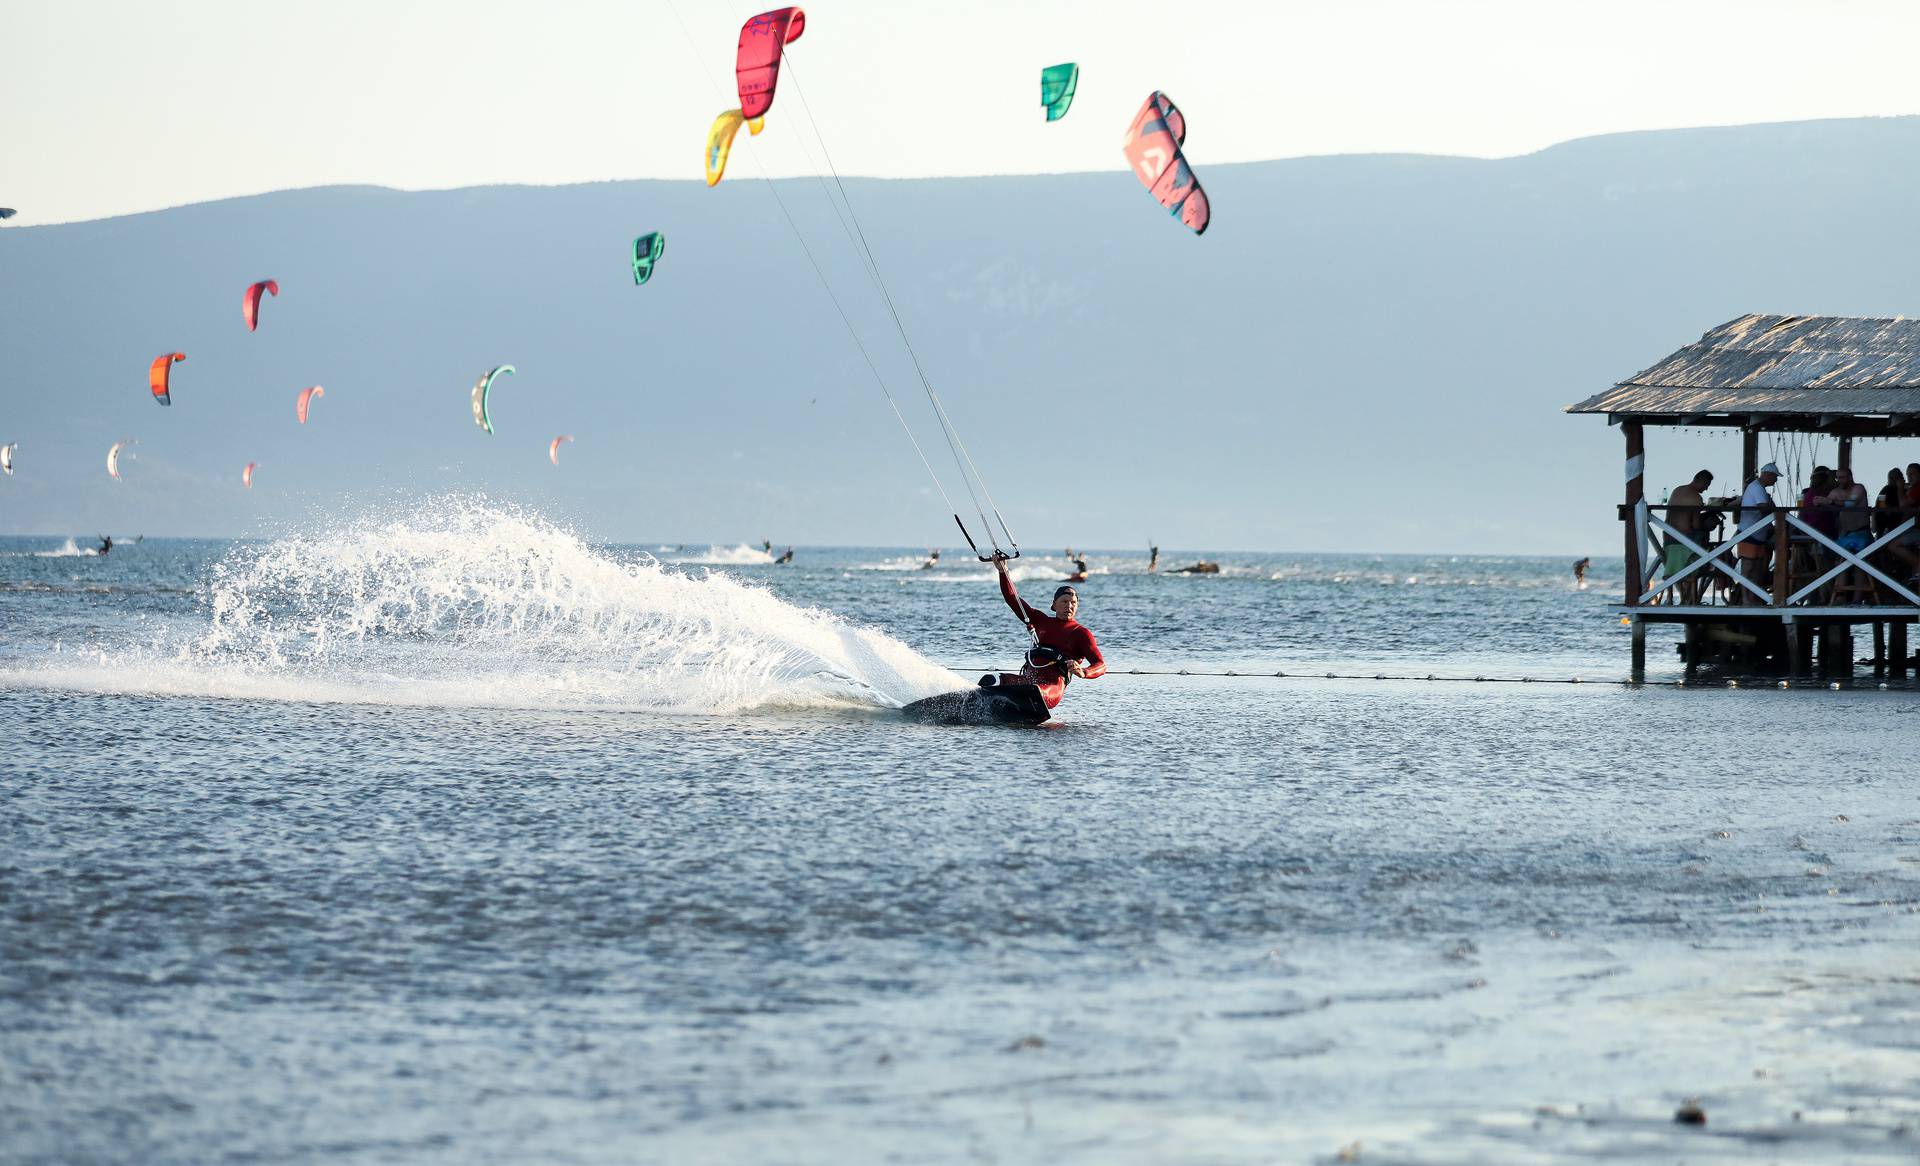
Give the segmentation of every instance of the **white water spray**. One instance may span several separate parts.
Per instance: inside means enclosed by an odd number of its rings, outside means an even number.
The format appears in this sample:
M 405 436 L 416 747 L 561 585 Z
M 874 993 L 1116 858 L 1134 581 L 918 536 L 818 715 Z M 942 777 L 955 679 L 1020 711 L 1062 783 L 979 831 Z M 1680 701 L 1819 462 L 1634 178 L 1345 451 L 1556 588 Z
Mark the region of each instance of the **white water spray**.
M 626 562 L 535 516 L 473 498 L 442 498 L 413 507 L 406 518 L 364 520 L 327 532 L 236 549 L 215 567 L 206 588 L 207 623 L 170 633 L 165 644 L 125 652 L 103 649 L 85 662 L 72 660 L 38 669 L 37 682 L 99 689 L 281 699 L 498 707 L 613 709 L 722 714 L 765 708 L 840 705 L 893 707 L 964 683 L 893 638 L 819 610 L 802 609 L 724 574 L 666 569 L 648 557 Z

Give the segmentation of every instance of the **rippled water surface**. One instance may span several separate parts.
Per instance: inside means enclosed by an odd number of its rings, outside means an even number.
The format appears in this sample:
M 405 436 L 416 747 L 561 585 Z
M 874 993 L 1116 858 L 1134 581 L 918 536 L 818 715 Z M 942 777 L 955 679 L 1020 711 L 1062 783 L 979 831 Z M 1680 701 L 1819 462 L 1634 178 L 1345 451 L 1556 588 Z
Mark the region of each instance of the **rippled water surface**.
M 1141 553 L 1093 555 L 1082 607 L 1117 674 L 1074 685 L 1055 725 L 1039 730 L 919 727 L 892 710 L 1015 658 L 1023 635 L 977 562 L 921 571 L 915 551 L 801 548 L 787 568 L 746 547 L 600 547 L 524 514 L 446 499 L 418 514 L 253 544 L 146 541 L 98 560 L 54 540 L 0 539 L 0 1158 L 9 1162 L 1273 1162 L 1785 1161 L 1913 1161 L 1920 1152 L 1920 806 L 1913 775 L 1919 698 L 1909 691 L 1625 688 L 1626 643 L 1601 584 L 1575 592 L 1560 560 L 1202 554 L 1223 564 L 1219 577 L 1146 576 Z M 1326 672 L 1572 679 L 1581 685 L 1325 679 Z M 1063 563 L 1022 559 L 1023 588 L 1044 599 Z M 1673 1122 L 1694 1100 L 1706 1125 Z

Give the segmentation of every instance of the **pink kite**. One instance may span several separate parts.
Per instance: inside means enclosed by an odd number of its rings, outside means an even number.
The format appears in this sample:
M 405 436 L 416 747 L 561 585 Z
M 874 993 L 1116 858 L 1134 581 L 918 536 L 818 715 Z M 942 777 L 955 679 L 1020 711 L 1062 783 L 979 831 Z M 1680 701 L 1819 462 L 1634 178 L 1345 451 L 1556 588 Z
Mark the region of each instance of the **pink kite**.
M 278 282 L 270 279 L 252 283 L 243 295 L 243 316 L 249 332 L 256 330 L 259 307 L 263 292 L 278 297 Z
M 1148 97 L 1134 119 L 1122 147 L 1136 175 L 1160 203 L 1197 234 L 1204 234 L 1210 222 L 1210 203 L 1185 160 L 1182 149 L 1185 133 L 1184 116 L 1164 94 L 1156 90 Z
M 801 37 L 805 23 L 804 13 L 799 7 L 788 7 L 756 15 L 745 22 L 739 37 L 736 64 L 736 75 L 741 117 L 748 121 L 764 116 L 772 105 L 784 46 Z
M 248 462 L 244 469 L 242 477 L 244 486 L 250 489 L 254 472 L 259 463 L 255 462 Z
M 311 398 L 324 397 L 324 390 L 321 386 L 315 385 L 301 390 L 296 400 L 296 415 L 300 423 L 304 425 L 307 422 Z
M 557 456 L 558 449 L 563 442 L 570 443 L 574 441 L 574 437 L 570 435 L 561 435 L 554 438 L 550 444 L 549 455 L 551 464 L 558 465 Z

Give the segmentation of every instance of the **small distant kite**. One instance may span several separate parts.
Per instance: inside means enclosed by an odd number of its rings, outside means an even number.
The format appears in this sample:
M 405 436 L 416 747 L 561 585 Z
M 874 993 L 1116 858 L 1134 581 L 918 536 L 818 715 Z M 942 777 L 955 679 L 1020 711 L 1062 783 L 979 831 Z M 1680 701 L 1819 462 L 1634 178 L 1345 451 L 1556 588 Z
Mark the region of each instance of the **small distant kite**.
M 635 285 L 643 285 L 651 278 L 654 266 L 664 253 L 664 232 L 651 232 L 635 239 L 633 244 L 632 259 L 632 269 Z
M 746 120 L 738 109 L 728 109 L 718 116 L 710 128 L 707 143 L 705 168 L 706 182 L 710 187 L 716 185 L 723 177 L 732 146 L 742 125 L 746 125 L 752 135 L 757 135 L 764 129 L 765 117 Z
M 561 435 L 556 437 L 551 441 L 549 451 L 550 462 L 557 466 L 557 453 L 561 443 L 572 443 L 576 439 L 571 435 Z
M 1210 202 L 1185 160 L 1182 149 L 1185 133 L 1184 116 L 1164 94 L 1156 90 L 1147 98 L 1133 120 L 1122 147 L 1137 176 L 1158 201 L 1198 235 L 1205 232 L 1210 222 Z
M 186 353 L 174 352 L 156 357 L 150 366 L 150 388 L 153 396 L 161 406 L 170 406 L 170 372 L 172 364 L 186 360 Z
M 278 291 L 277 281 L 269 279 L 251 284 L 243 295 L 243 315 L 248 331 L 252 333 L 256 328 L 260 303 L 263 292 L 277 297 Z
M 496 367 L 481 377 L 474 386 L 471 399 L 472 413 L 475 423 L 489 434 L 493 433 L 490 418 L 490 393 L 496 378 L 502 375 L 516 374 L 515 367 L 509 364 Z
M 7 476 L 12 476 L 14 472 L 14 452 L 17 447 L 17 443 L 8 443 L 0 447 L 0 471 L 4 471 Z
M 1045 68 L 1041 75 L 1041 100 L 1049 122 L 1058 120 L 1066 115 L 1075 96 L 1079 74 L 1079 65 L 1069 62 Z
M 254 473 L 259 463 L 255 462 L 249 462 L 245 467 L 242 475 L 243 485 L 247 488 L 251 488 Z
M 773 103 L 780 65 L 785 46 L 801 37 L 805 24 L 804 12 L 798 6 L 774 10 L 751 17 L 743 24 L 738 42 L 736 64 L 736 77 L 741 116 L 749 120 L 764 117 Z
M 112 478 L 117 481 L 122 480 L 118 468 L 122 449 L 135 443 L 131 440 L 123 440 L 112 445 L 107 453 L 106 462 L 107 471 Z M 128 457 L 134 456 L 129 452 Z
M 304 425 L 308 420 L 310 401 L 317 397 L 323 398 L 325 394 L 321 386 L 316 385 L 300 390 L 296 402 L 296 415 L 299 422 Z

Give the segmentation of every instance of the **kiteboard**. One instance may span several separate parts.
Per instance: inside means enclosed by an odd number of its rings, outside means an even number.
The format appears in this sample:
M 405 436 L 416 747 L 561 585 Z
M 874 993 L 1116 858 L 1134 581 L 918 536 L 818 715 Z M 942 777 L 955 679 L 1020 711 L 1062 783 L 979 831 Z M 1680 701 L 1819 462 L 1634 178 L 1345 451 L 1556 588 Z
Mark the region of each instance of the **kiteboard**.
M 908 718 L 925 723 L 953 725 L 1013 724 L 1036 726 L 1045 722 L 1052 716 L 1037 686 L 1030 683 L 965 689 L 937 695 L 908 704 L 901 710 Z

